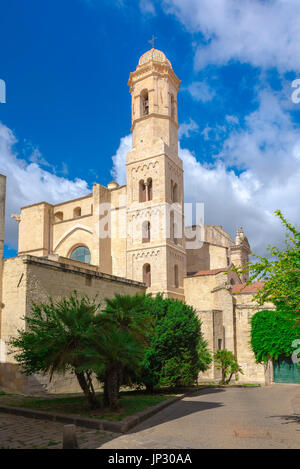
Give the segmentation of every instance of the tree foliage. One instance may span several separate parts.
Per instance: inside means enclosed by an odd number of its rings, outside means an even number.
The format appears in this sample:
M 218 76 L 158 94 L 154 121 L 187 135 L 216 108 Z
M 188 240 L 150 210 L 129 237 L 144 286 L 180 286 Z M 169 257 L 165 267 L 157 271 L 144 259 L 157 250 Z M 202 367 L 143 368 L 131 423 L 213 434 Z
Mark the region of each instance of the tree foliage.
M 196 381 L 200 371 L 205 371 L 209 366 L 211 362 L 211 357 L 201 332 L 201 322 L 197 317 L 194 309 L 182 302 L 174 299 L 164 299 L 160 294 L 153 298 L 149 296 L 146 299 L 147 308 L 154 320 L 154 326 L 152 330 L 148 331 L 148 337 L 150 344 L 146 351 L 143 362 L 142 381 L 150 391 L 157 385 L 164 386 L 191 385 Z
M 75 291 L 69 298 L 63 298 L 55 303 L 51 297 L 48 303 L 32 304 L 31 314 L 25 318 L 26 326 L 24 330 L 18 330 L 18 335 L 10 340 L 9 345 L 17 362 L 21 367 L 24 374 L 29 375 L 36 373 L 48 374 L 51 380 L 54 373 L 64 373 L 68 371 L 75 374 L 80 386 L 93 409 L 98 406 L 91 377 L 93 371 L 98 371 L 101 364 L 100 356 L 98 361 L 91 366 L 86 365 L 86 356 L 92 353 L 90 338 L 93 334 L 96 324 L 100 325 L 100 306 L 96 298 L 91 299 L 86 296 L 78 297 Z
M 229 384 L 234 374 L 240 373 L 243 374 L 243 372 L 237 361 L 237 359 L 233 353 L 225 349 L 221 349 L 214 353 L 214 360 L 217 369 L 220 369 L 222 373 L 221 384 L 225 385 Z
M 251 317 L 251 346 L 256 358 L 256 361 L 260 363 L 266 362 L 270 359 L 278 359 L 279 355 L 291 356 L 294 351 L 292 345 L 293 341 L 300 338 L 300 328 L 299 326 L 293 317 L 287 317 L 286 312 L 276 311 L 264 310 L 258 312 Z
M 299 316 L 300 310 L 300 232 L 286 220 L 279 209 L 274 213 L 279 217 L 286 229 L 286 234 L 285 249 L 281 250 L 277 247 L 268 246 L 267 250 L 270 254 L 270 258 L 255 255 L 256 262 L 251 262 L 246 265 L 244 270 L 249 269 L 250 275 L 249 284 L 253 281 L 263 281 L 265 284 L 262 289 L 258 291 L 254 298 L 260 306 L 267 302 L 271 302 L 275 305 L 277 310 L 284 312 L 288 315 Z

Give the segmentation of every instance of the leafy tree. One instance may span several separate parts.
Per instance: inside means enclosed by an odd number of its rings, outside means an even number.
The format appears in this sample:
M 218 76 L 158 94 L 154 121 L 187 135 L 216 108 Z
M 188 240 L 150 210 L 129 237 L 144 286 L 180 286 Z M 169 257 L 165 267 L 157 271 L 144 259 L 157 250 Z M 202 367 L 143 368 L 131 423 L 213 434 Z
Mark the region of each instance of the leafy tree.
M 243 374 L 243 372 L 237 361 L 237 359 L 232 352 L 225 349 L 215 351 L 214 357 L 214 361 L 217 369 L 220 369 L 222 373 L 221 384 L 225 385 L 229 384 L 234 374 L 239 373 Z
M 300 232 L 286 220 L 279 209 L 275 213 L 281 220 L 286 229 L 286 234 L 285 249 L 281 250 L 277 247 L 268 246 L 267 250 L 270 254 L 270 258 L 255 255 L 256 262 L 251 262 L 247 264 L 243 270 L 249 269 L 250 275 L 249 284 L 253 281 L 262 281 L 266 283 L 257 293 L 254 298 L 260 306 L 267 302 L 272 302 L 276 307 L 276 309 L 290 316 L 299 316 L 300 308 Z
M 195 310 L 191 307 L 180 301 L 173 299 L 163 299 L 162 295 L 158 295 L 154 298 L 150 297 L 146 297 L 145 302 L 148 310 L 154 319 L 154 328 L 147 333 L 150 344 L 145 353 L 143 363 L 142 376 L 141 381 L 145 384 L 148 391 L 152 391 L 154 386 L 161 385 L 172 386 L 193 384 L 197 379 L 199 372 L 207 370 L 211 362 L 211 357 L 201 333 L 201 322 L 196 315 Z
M 293 352 L 292 344 L 295 339 L 300 339 L 300 328 L 293 318 L 288 317 L 285 312 L 277 311 L 263 310 L 254 314 L 251 319 L 251 346 L 256 358 L 256 361 L 260 363 L 264 362 L 265 363 L 270 359 L 278 359 L 279 355 L 291 356 Z
M 75 374 L 79 384 L 89 402 L 91 408 L 96 408 L 100 405 L 96 397 L 92 381 L 92 371 L 98 371 L 101 366 L 101 356 L 97 356 L 97 362 L 93 363 L 92 367 L 87 366 L 87 356 L 92 353 L 90 342 L 90 337 L 94 335 L 95 327 L 99 328 L 100 322 L 106 323 L 106 319 L 101 317 L 100 306 L 96 298 L 90 299 L 86 296 L 78 297 L 75 291 L 69 298 L 64 298 L 56 302 L 49 298 L 49 303 L 32 304 L 31 314 L 25 318 L 26 324 L 25 330 L 18 330 L 18 335 L 10 340 L 9 344 L 16 360 L 22 368 L 24 374 L 29 375 L 36 373 L 50 374 L 50 381 L 54 373 L 64 373 L 69 371 Z
M 104 382 L 104 402 L 113 410 L 118 409 L 119 388 L 122 383 L 132 384 L 132 376 L 136 376 L 139 372 L 148 341 L 146 335 L 146 331 L 151 329 L 151 318 L 145 306 L 146 296 L 137 294 L 133 296 L 116 294 L 113 299 L 106 299 L 106 306 L 104 310 L 105 315 L 110 319 L 104 333 L 99 329 L 100 335 L 95 334 L 93 345 L 97 352 L 95 358 L 97 359 L 97 353 L 103 357 L 104 369 L 98 375 L 98 379 Z

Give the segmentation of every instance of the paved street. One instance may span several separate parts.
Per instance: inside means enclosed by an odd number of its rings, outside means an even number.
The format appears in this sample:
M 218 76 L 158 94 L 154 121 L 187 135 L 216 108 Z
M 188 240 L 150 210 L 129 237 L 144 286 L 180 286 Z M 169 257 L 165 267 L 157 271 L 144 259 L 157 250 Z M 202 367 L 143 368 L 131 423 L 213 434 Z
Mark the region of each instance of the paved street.
M 80 448 L 128 448 L 132 449 L 153 448 L 262 448 L 300 448 L 300 386 L 294 385 L 277 384 L 266 388 L 249 388 L 205 389 L 170 406 L 133 429 L 126 435 L 118 435 L 107 432 L 77 427 L 77 435 Z M 0 448 L 61 448 L 63 424 L 0 413 Z
M 300 385 L 291 385 L 277 384 L 269 387 L 257 388 L 233 388 L 204 390 L 172 405 L 135 428 L 128 433 L 110 441 L 101 448 L 128 448 L 132 449 L 153 448 L 264 448 L 300 448 Z

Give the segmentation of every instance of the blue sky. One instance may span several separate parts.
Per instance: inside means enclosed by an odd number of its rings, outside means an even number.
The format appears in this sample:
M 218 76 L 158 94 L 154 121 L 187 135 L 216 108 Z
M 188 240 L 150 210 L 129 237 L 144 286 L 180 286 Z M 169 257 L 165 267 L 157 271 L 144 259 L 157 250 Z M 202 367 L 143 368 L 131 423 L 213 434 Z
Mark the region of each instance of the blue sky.
M 293 223 L 299 221 L 300 173 L 300 104 L 292 102 L 292 81 L 300 77 L 300 14 L 297 0 L 244 0 L 240 4 L 233 0 L 50 0 L 5 1 L 1 2 L 0 27 L 0 79 L 5 80 L 7 89 L 6 104 L 0 104 L 0 171 L 7 175 L 8 190 L 7 203 L 6 255 L 15 255 L 18 224 L 9 218 L 11 213 L 18 213 L 21 206 L 43 200 L 55 202 L 81 196 L 89 192 L 94 182 L 106 185 L 113 177 L 124 183 L 124 160 L 131 145 L 130 130 L 130 97 L 127 84 L 129 73 L 135 69 L 139 58 L 150 47 L 148 41 L 154 33 L 157 38 L 156 47 L 164 51 L 182 82 L 178 100 L 180 128 L 180 154 L 184 162 L 187 201 L 205 202 L 205 223 L 222 225 L 232 236 L 237 227 L 242 225 L 255 251 L 263 253 L 268 243 L 282 243 L 282 230 L 273 213 L 279 207 Z

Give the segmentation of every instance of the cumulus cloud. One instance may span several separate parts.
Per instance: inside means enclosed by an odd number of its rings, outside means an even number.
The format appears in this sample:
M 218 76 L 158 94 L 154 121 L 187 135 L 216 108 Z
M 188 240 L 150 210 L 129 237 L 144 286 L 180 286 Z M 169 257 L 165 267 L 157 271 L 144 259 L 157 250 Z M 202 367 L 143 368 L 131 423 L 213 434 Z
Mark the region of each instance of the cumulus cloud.
M 238 125 L 239 120 L 232 116 L 226 116 L 224 127 L 228 125 L 230 130 L 223 143 L 222 149 L 215 159 L 213 164 L 208 164 L 205 160 L 205 155 L 197 155 L 188 149 L 179 146 L 179 154 L 183 161 L 185 188 L 185 202 L 201 202 L 205 203 L 205 224 L 221 224 L 233 237 L 236 227 L 243 226 L 254 251 L 264 255 L 267 244 L 282 245 L 284 238 L 284 233 L 279 221 L 274 214 L 275 209 L 281 209 L 292 223 L 297 224 L 300 217 L 300 165 L 299 161 L 300 147 L 300 130 L 295 127 L 289 115 L 284 110 L 284 104 L 278 95 L 269 90 L 261 90 L 259 97 L 260 105 L 258 109 L 247 116 L 243 127 Z M 125 167 L 126 153 L 131 147 L 131 135 L 121 139 L 120 147 L 113 159 L 114 166 L 113 172 L 121 183 L 125 183 Z
M 120 144 L 115 155 L 112 158 L 113 162 L 113 166 L 111 174 L 116 181 L 121 185 L 126 184 L 126 153 L 132 149 L 132 136 L 131 134 L 122 138 L 121 139 Z
M 142 13 L 145 14 L 149 14 L 153 16 L 156 14 L 155 7 L 152 1 L 150 0 L 140 0 L 139 2 L 139 6 Z
M 189 122 L 182 123 L 179 128 L 178 135 L 180 139 L 183 136 L 188 137 L 199 130 L 199 126 L 198 125 L 194 120 L 190 119 Z
M 211 101 L 214 97 L 215 95 L 215 91 L 209 87 L 207 83 L 198 81 L 192 83 L 186 88 L 182 90 L 184 90 L 188 91 L 193 98 L 194 100 L 203 102 L 205 103 Z
M 11 214 L 20 212 L 20 207 L 41 201 L 46 201 L 52 203 L 57 203 L 66 200 L 83 196 L 89 193 L 90 191 L 86 182 L 80 179 L 70 180 L 56 175 L 51 171 L 46 170 L 40 167 L 41 162 L 45 161 L 38 150 L 33 150 L 29 157 L 29 161 L 22 159 L 15 149 L 17 138 L 11 130 L 0 122 L 0 173 L 7 176 L 6 224 L 6 243 L 11 247 L 16 248 L 17 244 L 17 223 L 9 217 Z
M 203 38 L 197 49 L 195 60 L 195 66 L 199 69 L 211 64 L 227 64 L 231 59 L 249 63 L 255 66 L 266 68 L 276 67 L 281 71 L 291 70 L 300 71 L 300 56 L 299 52 L 300 34 L 299 24 L 300 20 L 299 0 L 245 0 L 241 1 L 233 0 L 163 0 L 163 5 L 166 12 L 175 15 L 191 33 L 201 33 Z

